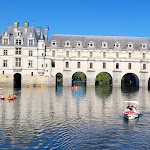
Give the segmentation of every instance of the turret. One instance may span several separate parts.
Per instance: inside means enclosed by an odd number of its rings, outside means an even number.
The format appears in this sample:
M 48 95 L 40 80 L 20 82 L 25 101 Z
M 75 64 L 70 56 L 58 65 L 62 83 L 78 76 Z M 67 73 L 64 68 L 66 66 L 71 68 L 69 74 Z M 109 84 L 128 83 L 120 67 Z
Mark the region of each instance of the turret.
M 38 42 L 38 71 L 39 75 L 44 75 L 45 67 L 45 43 L 44 36 L 42 30 L 41 31 L 40 36 Z

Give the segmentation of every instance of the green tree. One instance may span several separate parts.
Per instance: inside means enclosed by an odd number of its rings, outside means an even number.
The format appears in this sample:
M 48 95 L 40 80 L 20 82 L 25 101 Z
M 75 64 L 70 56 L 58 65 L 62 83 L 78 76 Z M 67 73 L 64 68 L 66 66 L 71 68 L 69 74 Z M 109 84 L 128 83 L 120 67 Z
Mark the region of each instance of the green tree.
M 96 78 L 96 84 L 100 84 L 101 85 L 106 84 L 110 84 L 111 78 L 109 74 L 105 72 L 101 72 L 103 73 L 98 74 Z

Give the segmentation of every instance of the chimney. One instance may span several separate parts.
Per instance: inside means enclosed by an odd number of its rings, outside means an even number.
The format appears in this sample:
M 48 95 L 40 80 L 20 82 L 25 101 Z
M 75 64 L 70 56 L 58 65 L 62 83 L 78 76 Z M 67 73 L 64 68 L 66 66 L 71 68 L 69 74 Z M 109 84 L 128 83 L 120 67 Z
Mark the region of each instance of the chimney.
M 24 24 L 24 32 L 27 33 L 29 25 L 28 21 L 27 23 L 26 21 Z
M 14 22 L 14 32 L 16 32 L 18 30 L 19 24 L 18 22 Z
M 49 26 L 47 24 L 45 27 L 45 40 L 48 40 L 48 36 Z
M 36 32 L 39 37 L 41 32 L 41 27 L 36 27 Z

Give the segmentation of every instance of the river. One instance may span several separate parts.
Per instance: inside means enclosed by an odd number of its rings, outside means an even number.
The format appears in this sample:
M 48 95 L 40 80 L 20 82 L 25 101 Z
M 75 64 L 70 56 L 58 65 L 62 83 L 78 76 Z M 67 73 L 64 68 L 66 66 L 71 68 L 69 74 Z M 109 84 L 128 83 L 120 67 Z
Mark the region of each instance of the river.
M 73 90 L 69 87 L 60 87 L 55 88 L 55 87 L 40 88 L 36 87 L 28 88 L 23 87 L 21 90 L 15 90 L 10 87 L 4 87 L 0 92 L 0 94 L 5 94 L 6 98 L 10 94 L 15 93 L 17 97 L 14 101 L 4 100 L 0 100 L 0 149 L 62 149 L 66 150 L 75 149 L 79 150 L 104 149 L 117 150 L 123 149 L 127 150 L 138 149 L 150 149 L 150 93 L 147 89 L 141 88 L 138 90 L 122 90 L 119 88 L 112 88 L 109 86 L 92 88 L 83 86 L 80 90 Z M 139 109 L 141 113 L 140 117 L 137 119 L 128 121 L 123 118 L 124 104 L 125 100 L 135 100 L 139 102 Z

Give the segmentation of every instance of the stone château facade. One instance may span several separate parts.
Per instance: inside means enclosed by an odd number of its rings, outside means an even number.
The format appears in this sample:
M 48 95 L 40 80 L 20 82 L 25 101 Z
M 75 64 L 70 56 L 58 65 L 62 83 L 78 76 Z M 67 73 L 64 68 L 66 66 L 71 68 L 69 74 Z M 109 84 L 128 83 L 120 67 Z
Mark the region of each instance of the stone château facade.
M 56 86 L 56 74 L 60 72 L 63 76 L 63 86 L 71 86 L 72 82 L 72 77 L 74 73 L 79 72 L 83 72 L 86 76 L 87 81 L 87 86 L 95 86 L 95 79 L 98 74 L 102 72 L 107 72 L 112 78 L 112 83 L 114 87 L 120 87 L 123 76 L 129 73 L 133 75 L 136 79 L 137 84 L 141 87 L 147 87 L 149 82 L 150 72 L 150 37 L 126 37 L 104 36 L 63 35 L 54 35 L 48 40 L 48 33 L 49 27 L 45 25 L 45 35 L 40 27 L 38 27 L 34 31 L 34 28 L 29 26 L 29 23 L 25 22 L 23 26 L 19 26 L 19 22 L 15 22 L 13 26 L 9 26 L 2 35 L 0 35 L 0 84 L 13 86 L 16 82 L 15 79 L 20 80 L 21 86 L 30 85 L 38 85 L 43 84 L 49 86 Z

